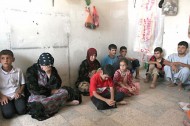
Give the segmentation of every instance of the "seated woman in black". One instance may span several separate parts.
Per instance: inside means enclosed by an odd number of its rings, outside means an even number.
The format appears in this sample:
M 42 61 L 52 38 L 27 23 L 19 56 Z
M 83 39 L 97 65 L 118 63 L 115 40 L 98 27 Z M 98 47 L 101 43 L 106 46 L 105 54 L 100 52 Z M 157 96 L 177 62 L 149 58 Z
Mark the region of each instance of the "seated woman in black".
M 80 66 L 79 71 L 79 76 L 75 84 L 78 89 L 80 90 L 83 95 L 87 95 L 88 97 L 89 93 L 89 87 L 90 79 L 95 72 L 96 74 L 97 69 L 101 67 L 99 62 L 96 58 L 97 56 L 97 52 L 95 48 L 89 48 L 87 52 L 87 55 L 85 60 L 83 60 Z

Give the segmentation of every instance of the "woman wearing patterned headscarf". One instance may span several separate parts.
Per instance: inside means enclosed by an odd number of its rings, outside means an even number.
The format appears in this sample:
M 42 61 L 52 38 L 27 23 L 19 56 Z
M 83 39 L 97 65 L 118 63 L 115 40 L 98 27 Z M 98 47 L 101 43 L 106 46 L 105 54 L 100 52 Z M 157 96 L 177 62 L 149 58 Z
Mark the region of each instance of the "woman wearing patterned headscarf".
M 79 88 L 79 89 L 83 95 L 89 95 L 89 91 L 88 91 L 90 79 L 92 75 L 96 72 L 97 69 L 101 67 L 99 62 L 96 58 L 97 56 L 97 52 L 95 48 L 89 48 L 87 52 L 87 55 L 85 60 L 83 60 L 80 66 L 79 71 L 79 76 L 75 84 L 76 84 L 76 87 Z
M 39 120 L 44 120 L 44 119 L 48 118 L 54 114 L 57 113 L 61 106 L 65 104 L 69 96 L 68 95 L 68 91 L 65 89 L 60 89 L 62 81 L 55 67 L 53 67 L 54 61 L 54 59 L 50 53 L 42 53 L 39 58 L 37 63 L 33 64 L 32 66 L 28 68 L 26 74 L 27 84 L 27 88 L 30 94 L 29 99 L 28 97 L 29 114 L 31 114 L 33 118 L 35 118 Z M 76 104 L 76 100 L 74 100 Z

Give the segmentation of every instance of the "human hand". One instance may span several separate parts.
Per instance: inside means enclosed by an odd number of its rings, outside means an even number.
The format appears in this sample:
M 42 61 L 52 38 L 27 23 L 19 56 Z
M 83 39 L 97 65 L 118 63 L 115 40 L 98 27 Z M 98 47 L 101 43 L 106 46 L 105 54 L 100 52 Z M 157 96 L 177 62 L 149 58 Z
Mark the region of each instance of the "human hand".
M 136 88 L 135 87 L 131 87 L 127 89 L 129 90 L 129 92 L 133 94 L 136 90 Z
M 128 89 L 131 94 L 133 91 L 133 90 L 130 86 Z
M 115 101 L 110 99 L 107 99 L 106 102 L 109 106 L 114 106 L 115 105 Z
M 174 65 L 172 65 L 172 72 L 173 70 L 175 74 L 176 73 L 178 72 L 178 68 Z
M 52 91 L 51 89 L 51 94 L 53 94 L 58 93 L 58 89 L 53 89 Z
M 173 62 L 173 65 L 178 66 L 182 65 L 181 64 L 181 62 Z
M 162 65 L 158 62 L 156 62 L 156 64 L 158 68 L 162 68 Z
M 130 58 L 131 62 L 132 61 L 136 60 L 136 58 Z
M 136 89 L 136 87 L 132 87 L 132 90 L 135 91 Z
M 1 101 L 1 105 L 4 105 L 8 103 L 8 97 L 4 95 L 2 95 L 1 98 L 0 103 Z
M 94 70 L 90 72 L 88 76 L 89 76 L 90 79 L 96 72 L 96 70 Z
M 16 92 L 14 96 L 15 100 L 16 99 L 20 98 L 21 94 L 21 93 Z

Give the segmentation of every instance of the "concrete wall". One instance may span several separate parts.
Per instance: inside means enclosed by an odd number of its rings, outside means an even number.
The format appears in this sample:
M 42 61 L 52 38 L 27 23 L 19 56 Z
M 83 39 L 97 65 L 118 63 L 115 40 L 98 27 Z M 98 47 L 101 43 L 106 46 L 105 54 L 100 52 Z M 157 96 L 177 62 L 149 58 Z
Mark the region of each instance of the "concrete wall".
M 190 43 L 190 39 L 188 37 L 188 30 L 190 11 L 190 7 L 189 9 L 190 1 L 188 0 L 178 0 L 179 2 L 178 14 L 175 16 L 165 16 L 164 19 L 164 25 L 163 44 L 162 46 L 165 52 L 165 57 L 172 53 L 177 52 L 177 46 L 178 42 L 185 40 L 186 41 L 189 43 Z M 135 52 L 133 50 L 134 45 L 132 43 L 136 40 L 134 40 L 136 33 L 137 23 L 136 19 L 138 15 L 136 14 L 138 14 L 141 3 L 142 0 L 137 0 L 136 6 L 134 9 L 133 1 L 128 1 L 128 33 L 127 44 L 129 52 L 129 55 L 133 55 L 137 56 L 139 55 Z M 161 0 L 157 0 L 158 3 Z M 160 10 L 161 12 L 161 9 Z
M 8 0 L 4 1 L 0 1 L 0 27 L 0 49 L 12 49 L 15 54 L 16 60 L 14 65 L 19 67 L 23 69 L 24 73 L 29 66 L 36 62 L 39 56 L 43 52 L 50 52 L 54 56 L 55 60 L 55 64 L 61 77 L 66 85 L 73 85 L 78 75 L 78 69 L 81 62 L 83 60 L 86 58 L 86 52 L 88 48 L 93 47 L 97 49 L 98 53 L 98 59 L 100 62 L 103 56 L 107 55 L 108 51 L 107 46 L 112 43 L 113 43 L 120 47 L 121 45 L 125 45 L 127 36 L 127 3 L 129 3 L 125 0 L 93 0 L 91 5 L 95 5 L 99 14 L 100 18 L 100 27 L 95 30 L 91 30 L 84 27 L 84 23 L 88 14 L 85 11 L 85 0 L 55 0 L 54 6 L 52 6 L 52 0 Z
M 119 48 L 122 44 L 128 47 L 128 52 L 130 56 L 136 57 L 137 55 L 133 50 L 133 46 L 135 31 L 137 24 L 135 19 L 138 8 L 140 5 L 141 1 L 137 0 L 136 7 L 134 8 L 133 0 L 128 1 L 126 0 L 93 0 L 91 5 L 95 5 L 100 17 L 100 27 L 95 30 L 86 29 L 84 25 L 87 15 L 85 11 L 85 0 L 55 0 L 54 6 L 52 6 L 52 0 L 28 0 L 0 0 L 0 49 L 12 49 L 15 54 L 16 60 L 14 64 L 19 67 L 25 72 L 27 68 L 37 61 L 39 55 L 43 52 L 49 52 L 55 57 L 55 66 L 57 67 L 62 79 L 66 85 L 73 85 L 78 75 L 78 69 L 81 62 L 86 56 L 86 52 L 88 48 L 93 47 L 98 50 L 98 60 L 101 61 L 102 57 L 108 53 L 107 46 L 111 43 L 115 43 Z M 182 40 L 190 41 L 187 36 L 188 22 L 190 7 L 189 9 L 190 1 L 188 0 L 179 0 L 179 11 L 177 16 L 166 16 L 165 19 L 164 24 L 163 47 L 167 56 L 171 53 L 176 52 L 177 43 Z M 58 48 L 53 48 L 54 46 Z M 39 48 L 32 48 L 37 47 Z
M 165 17 L 164 28 L 165 34 L 164 32 L 163 39 L 163 48 L 165 49 L 166 55 L 167 56 L 172 53 L 177 52 L 177 44 L 181 41 L 188 41 L 186 42 L 190 43 L 190 38 L 188 38 L 188 30 L 189 22 L 190 10 L 189 5 L 190 7 L 190 1 L 188 0 L 179 0 L 179 10 L 177 16 L 167 16 Z

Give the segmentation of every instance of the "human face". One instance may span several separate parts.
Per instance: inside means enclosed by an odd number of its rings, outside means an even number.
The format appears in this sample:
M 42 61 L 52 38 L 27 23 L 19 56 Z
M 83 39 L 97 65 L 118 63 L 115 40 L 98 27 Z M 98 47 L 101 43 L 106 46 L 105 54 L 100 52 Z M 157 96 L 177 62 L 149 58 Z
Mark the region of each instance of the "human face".
M 123 73 L 127 68 L 127 64 L 125 62 L 121 61 L 120 64 L 120 69 Z
M 90 61 L 93 61 L 91 62 L 95 61 L 96 57 L 96 54 L 94 54 L 90 56 Z
M 47 72 L 51 71 L 52 67 L 51 65 L 40 65 L 41 69 L 46 72 Z
M 159 51 L 155 51 L 157 52 L 154 52 L 154 55 L 156 58 L 157 59 L 161 58 L 161 53 Z
M 123 57 L 125 57 L 127 53 L 127 50 L 126 49 L 122 49 L 120 52 L 120 55 Z
M 187 48 L 185 46 L 181 45 L 179 45 L 177 51 L 178 49 L 178 54 L 181 55 L 185 55 L 187 50 Z
M 109 55 L 111 56 L 115 56 L 116 54 L 117 49 L 112 49 L 110 50 L 109 51 Z
M 7 69 L 12 68 L 12 62 L 14 62 L 15 58 L 10 55 L 1 55 L 0 60 L 1 63 L 4 69 Z

